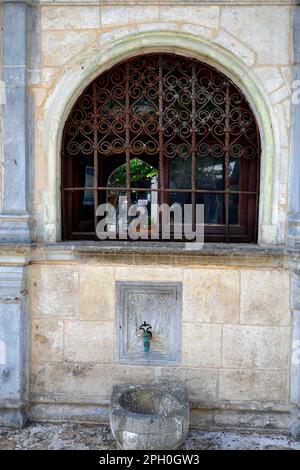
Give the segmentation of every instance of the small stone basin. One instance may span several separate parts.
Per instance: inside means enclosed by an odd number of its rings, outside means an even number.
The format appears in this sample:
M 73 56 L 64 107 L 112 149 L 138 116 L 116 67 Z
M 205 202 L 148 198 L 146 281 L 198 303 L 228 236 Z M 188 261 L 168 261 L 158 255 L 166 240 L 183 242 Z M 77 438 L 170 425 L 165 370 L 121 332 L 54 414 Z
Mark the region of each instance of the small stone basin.
M 126 450 L 170 450 L 178 448 L 185 438 L 188 431 L 189 421 L 189 407 L 187 394 L 185 386 L 181 384 L 164 384 L 153 385 L 137 385 L 133 384 L 117 385 L 113 387 L 110 410 L 110 423 L 113 434 L 117 442 L 119 448 Z

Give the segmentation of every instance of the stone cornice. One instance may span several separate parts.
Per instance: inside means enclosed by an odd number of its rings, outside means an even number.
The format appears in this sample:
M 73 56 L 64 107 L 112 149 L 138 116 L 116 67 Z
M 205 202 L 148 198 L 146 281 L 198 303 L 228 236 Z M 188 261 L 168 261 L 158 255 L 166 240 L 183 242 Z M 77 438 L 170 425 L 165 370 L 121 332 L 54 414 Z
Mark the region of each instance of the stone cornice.
M 1 3 L 6 4 L 13 4 L 17 3 L 30 5 L 31 6 L 35 6 L 39 4 L 40 4 L 40 0 L 0 0 L 0 5 Z
M 75 1 L 69 0 L 40 0 L 40 4 L 49 6 L 62 5 L 69 5 L 78 6 L 89 5 L 112 6 L 127 6 L 150 5 L 173 6 L 180 6 L 184 7 L 193 6 L 201 6 L 216 5 L 220 6 L 224 5 L 237 6 L 254 6 L 275 5 L 279 6 L 296 4 L 300 4 L 300 0 L 292 1 L 294 0 L 79 0 Z

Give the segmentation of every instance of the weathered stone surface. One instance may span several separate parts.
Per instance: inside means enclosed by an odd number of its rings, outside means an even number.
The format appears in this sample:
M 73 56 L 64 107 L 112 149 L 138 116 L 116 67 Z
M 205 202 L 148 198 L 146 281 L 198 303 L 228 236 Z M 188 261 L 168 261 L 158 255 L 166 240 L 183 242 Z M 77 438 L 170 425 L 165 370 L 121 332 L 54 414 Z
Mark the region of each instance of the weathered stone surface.
M 137 281 L 182 281 L 182 270 L 179 268 L 167 268 L 152 266 L 150 267 L 130 266 L 122 267 L 115 267 L 115 279 L 122 281 L 128 280 Z
M 79 267 L 79 286 L 78 309 L 79 319 L 84 320 L 113 321 L 115 314 L 115 288 L 113 268 L 111 267 L 107 267 L 88 265 L 83 265 Z
M 7 409 L 3 418 L 9 423 L 9 415 L 13 420 L 19 416 L 17 410 L 10 409 L 10 402 L 18 402 L 26 399 L 27 377 L 25 373 L 27 364 L 27 350 L 28 346 L 27 333 L 27 325 L 28 319 L 26 310 L 21 302 L 0 302 L 0 424 L 1 422 L 1 403 L 7 403 Z
M 274 104 L 280 103 L 290 96 L 290 92 L 289 88 L 285 85 L 273 92 L 270 98 L 271 103 Z
M 290 325 L 290 272 L 282 270 L 274 270 L 270 271 L 264 270 L 241 270 L 241 324 L 272 325 Z
M 257 7 L 228 7 L 221 10 L 221 25 L 229 32 L 234 35 L 247 46 L 247 45 L 257 53 L 257 63 L 262 65 L 273 64 L 287 64 L 289 61 L 289 36 L 286 31 L 289 31 L 289 8 L 286 6 L 273 8 L 273 6 L 261 6 Z
M 249 66 L 254 64 L 255 59 L 255 55 L 253 51 L 248 48 L 240 42 L 234 37 L 222 30 L 215 39 L 215 42 L 220 45 L 232 52 L 236 56 L 238 57 Z
M 42 38 L 42 42 L 41 46 L 42 50 L 42 62 L 45 67 L 58 67 L 65 64 L 83 50 L 96 39 L 96 33 L 92 32 L 70 31 L 44 31 Z M 58 52 L 63 50 L 63 54 Z
M 41 13 L 41 30 L 68 30 L 95 29 L 100 28 L 100 10 L 99 6 L 80 6 L 72 5 L 72 9 L 68 6 L 55 6 L 43 7 Z
M 257 67 L 253 68 L 254 73 L 258 76 L 267 92 L 272 93 L 276 90 L 283 85 L 283 78 L 280 72 L 280 69 L 274 66 L 263 66 L 261 67 Z
M 125 450 L 139 450 L 176 449 L 184 440 L 187 434 L 189 425 L 189 406 L 185 386 L 176 384 L 168 385 L 164 384 L 154 385 L 128 385 L 118 385 L 113 388 L 110 409 L 110 423 L 113 434 L 119 447 Z
M 32 321 L 31 330 L 31 360 L 38 363 L 51 362 L 61 362 L 63 359 L 63 321 L 48 319 L 38 319 Z
M 165 367 L 161 369 L 161 378 L 171 384 L 180 381 L 186 385 L 188 392 L 189 400 L 196 401 L 213 401 L 217 399 L 217 370 L 202 369 L 179 367 L 175 369 L 172 367 Z
M 45 87 L 49 87 L 52 84 L 56 77 L 59 71 L 57 68 L 53 67 L 43 67 L 41 74 L 42 76 L 41 80 L 43 84 Z
M 147 21 L 159 21 L 159 6 L 145 6 L 141 7 L 139 6 L 135 6 L 101 7 L 101 23 L 102 27 L 110 26 L 129 23 L 137 23 Z
M 42 316 L 54 317 L 58 316 L 63 317 L 71 317 L 77 314 L 78 275 L 76 266 L 68 265 L 34 265 L 30 267 L 29 286 L 30 304 L 31 314 L 35 317 L 44 317 Z
M 283 147 L 287 147 L 289 144 L 289 134 L 285 117 L 285 114 L 283 106 L 281 103 L 280 103 L 273 106 L 273 109 L 275 113 L 279 127 L 279 129 L 278 127 L 279 133 L 280 145 Z
M 206 7 L 204 6 L 187 6 L 183 7 L 169 6 L 162 6 L 160 10 L 160 19 L 163 21 L 170 21 L 185 22 L 194 23 L 211 28 L 215 28 L 219 26 L 219 7 L 213 6 Z
M 251 401 L 255 400 L 262 401 L 288 401 L 288 374 L 281 371 L 276 371 L 240 370 L 222 370 L 220 373 L 220 387 L 219 398 L 223 400 L 246 400 Z
M 205 39 L 208 40 L 212 40 L 215 34 L 214 30 L 207 27 L 186 23 L 187 24 L 182 24 L 180 25 L 180 29 L 184 32 L 195 35 L 199 38 Z
M 113 363 L 113 323 L 109 322 L 98 322 L 90 321 L 86 322 L 78 321 L 67 321 L 65 324 L 65 339 L 64 337 L 65 346 L 64 351 L 66 360 L 72 362 L 97 363 Z
M 113 41 L 115 41 L 121 38 L 138 32 L 138 29 L 136 25 L 131 25 L 127 27 L 120 27 L 107 31 L 102 32 L 99 36 L 98 39 L 100 43 L 100 44 L 104 45 L 106 43 Z
M 223 348 L 222 363 L 223 367 L 231 368 L 238 368 L 283 369 L 288 369 L 289 355 L 290 327 L 276 327 L 254 326 L 224 325 L 223 330 Z
M 182 342 L 183 340 L 182 349 L 183 365 L 195 367 L 221 367 L 221 325 L 196 324 L 190 323 L 182 323 Z
M 40 397 L 64 401 L 86 403 L 99 403 L 104 405 L 109 404 L 112 388 L 114 385 L 122 383 L 153 383 L 153 370 L 151 367 L 125 366 L 110 364 L 80 363 L 66 363 L 47 364 L 41 365 L 31 363 L 31 397 L 39 399 Z
M 48 89 L 35 87 L 36 88 L 32 88 L 32 93 L 33 93 L 36 106 L 38 107 L 42 106 L 43 103 L 45 99 L 47 92 L 47 90 Z
M 185 269 L 183 272 L 183 321 L 214 323 L 239 323 L 239 298 L 240 294 L 239 277 L 239 272 L 235 270 L 201 269 Z

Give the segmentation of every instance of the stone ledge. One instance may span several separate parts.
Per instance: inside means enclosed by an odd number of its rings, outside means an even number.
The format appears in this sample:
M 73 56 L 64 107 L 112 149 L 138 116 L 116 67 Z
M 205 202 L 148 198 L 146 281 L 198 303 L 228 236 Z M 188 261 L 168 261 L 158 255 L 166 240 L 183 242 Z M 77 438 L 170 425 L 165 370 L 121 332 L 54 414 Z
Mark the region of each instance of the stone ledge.
M 74 242 L 70 241 L 51 244 L 37 245 L 38 249 L 42 248 L 45 251 L 71 251 L 75 254 L 83 253 L 81 254 L 113 253 L 118 254 L 125 253 L 148 254 L 172 254 L 176 255 L 181 254 L 186 254 L 194 256 L 258 256 L 282 256 L 286 254 L 286 250 L 284 246 L 274 246 L 245 244 L 205 243 L 202 249 L 193 249 L 191 244 L 191 248 L 187 246 L 188 244 L 180 242 L 138 242 L 116 241 Z
M 200 249 L 188 249 L 185 243 L 177 242 L 140 242 L 90 241 L 86 242 L 80 241 L 66 241 L 64 242 L 35 244 L 7 243 L 0 243 L 0 264 L 9 265 L 16 265 L 31 263 L 37 264 L 44 263 L 86 263 L 91 262 L 116 263 L 140 265 L 146 264 L 189 265 L 218 265 L 227 264 L 231 266 L 236 265 L 241 265 L 261 267 L 291 268 L 291 262 L 296 260 L 300 254 L 299 250 L 288 248 L 284 246 L 266 245 L 207 243 Z

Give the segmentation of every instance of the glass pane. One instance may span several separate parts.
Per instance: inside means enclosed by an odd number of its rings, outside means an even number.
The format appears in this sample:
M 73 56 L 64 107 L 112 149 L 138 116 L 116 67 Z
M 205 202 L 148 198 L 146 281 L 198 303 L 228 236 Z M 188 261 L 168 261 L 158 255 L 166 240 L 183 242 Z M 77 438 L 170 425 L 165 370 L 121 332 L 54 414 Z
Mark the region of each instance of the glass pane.
M 184 204 L 191 204 L 191 193 L 179 192 L 171 192 L 169 196 L 169 204 L 171 205 L 175 203 L 178 203 L 184 210 Z
M 169 195 L 169 201 L 170 207 L 176 204 L 176 205 L 170 213 L 169 220 L 164 222 L 170 226 L 170 230 L 172 234 L 172 239 L 178 240 L 182 240 L 184 235 L 184 224 L 192 224 L 191 193 L 183 192 L 171 192 Z M 189 208 L 185 207 L 185 205 L 189 205 Z
M 229 224 L 232 225 L 238 225 L 239 223 L 239 195 L 237 194 L 233 194 L 229 195 Z
M 175 158 L 169 161 L 169 189 L 191 189 L 191 158 L 186 160 L 179 158 Z
M 225 224 L 225 200 L 224 195 L 218 194 L 210 194 L 196 193 L 196 204 L 204 204 L 204 220 L 205 224 Z
M 80 190 L 81 191 L 67 191 L 65 195 L 68 206 L 72 212 L 73 216 L 72 221 L 72 232 L 94 232 L 95 228 L 94 221 L 94 210 L 93 197 L 91 201 L 90 192 L 87 190 L 84 191 Z
M 240 159 L 236 159 L 230 158 L 230 162 L 229 164 L 230 168 L 229 179 L 229 189 L 231 190 L 238 191 L 240 188 L 239 182 L 240 178 Z
M 223 158 L 204 157 L 206 158 L 197 158 L 196 163 L 196 188 L 200 189 L 215 190 L 213 189 L 223 190 L 225 187 L 224 172 L 225 174 L 224 162 Z

